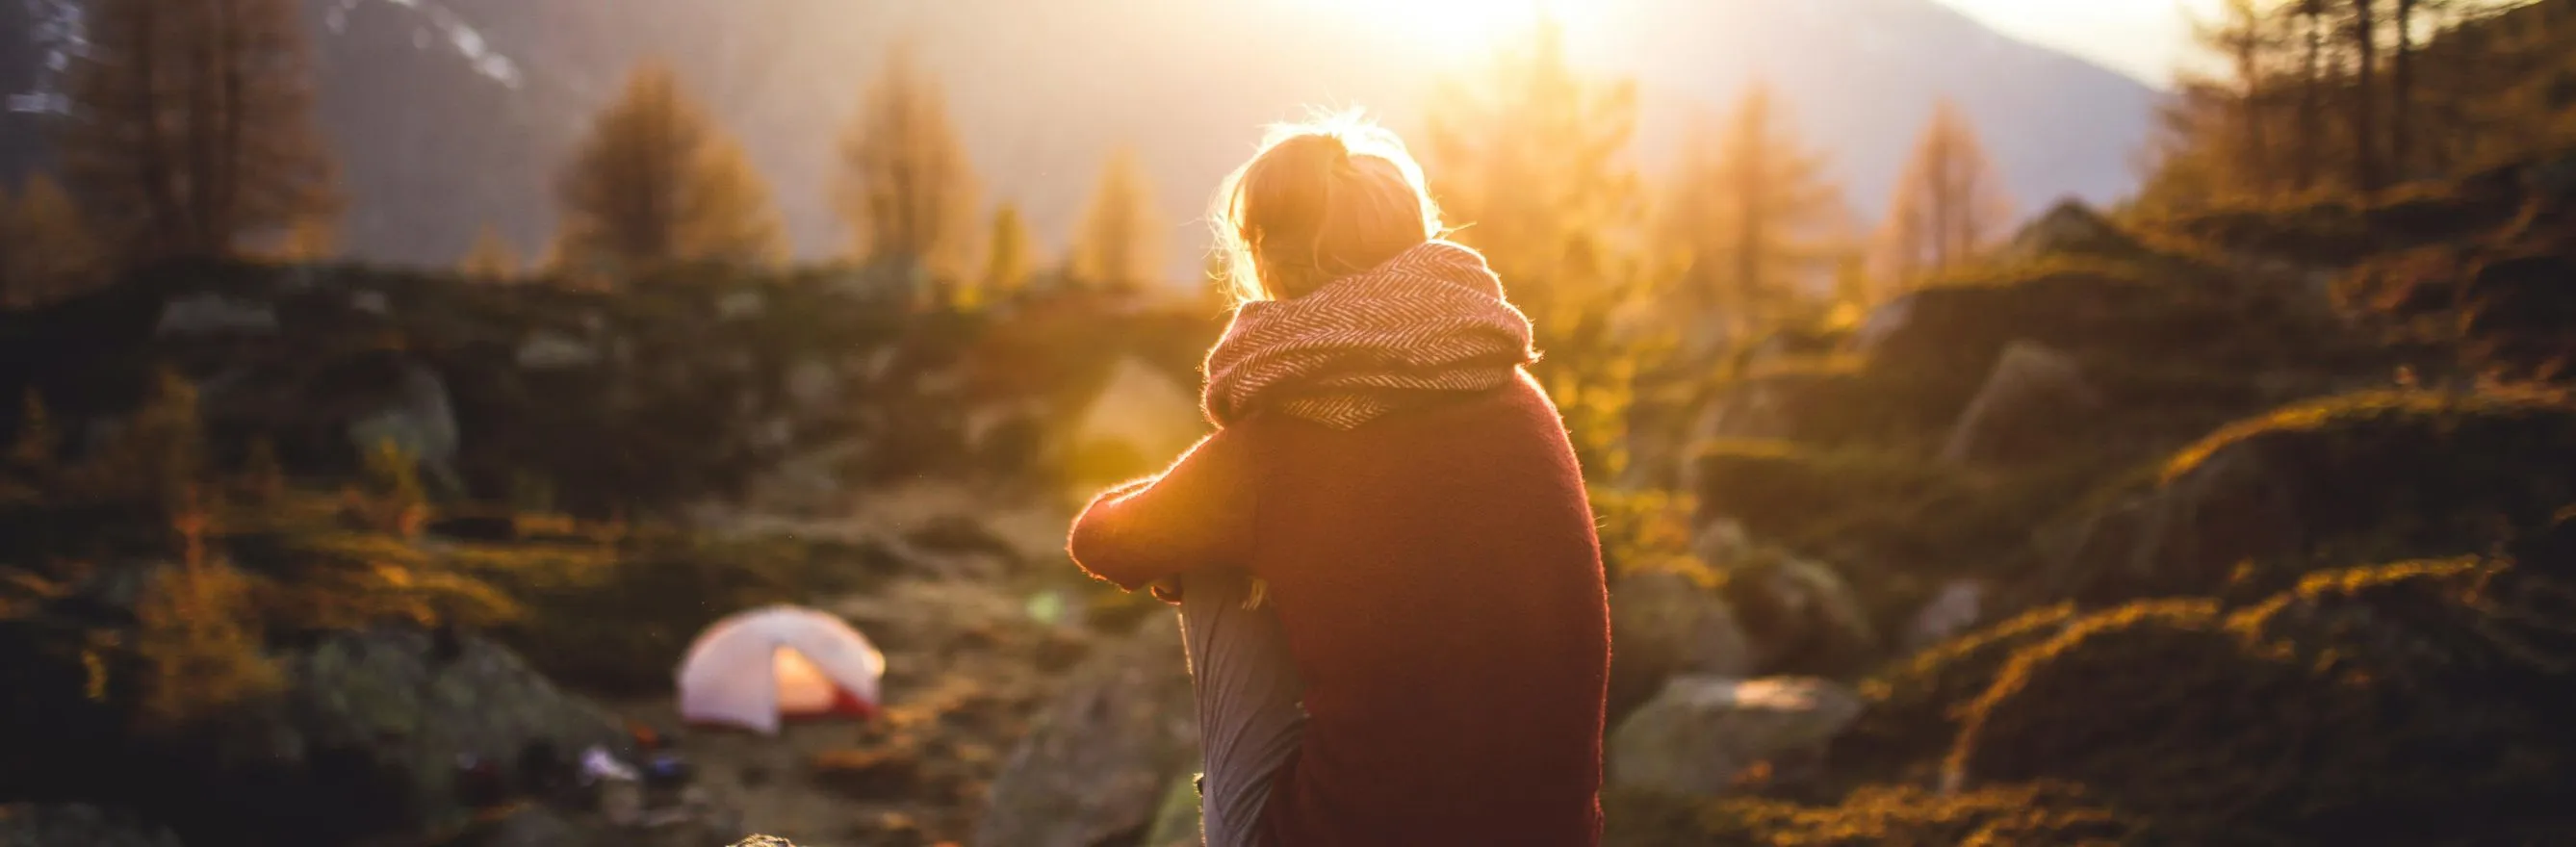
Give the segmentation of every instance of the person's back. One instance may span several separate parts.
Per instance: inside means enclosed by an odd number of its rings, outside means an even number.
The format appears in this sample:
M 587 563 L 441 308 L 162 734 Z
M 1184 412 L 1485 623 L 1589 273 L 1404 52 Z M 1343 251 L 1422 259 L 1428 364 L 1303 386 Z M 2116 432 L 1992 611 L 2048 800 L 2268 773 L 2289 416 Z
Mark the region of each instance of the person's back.
M 1275 787 L 1265 829 L 1276 843 L 1297 845 L 1590 844 L 1597 838 L 1602 716 L 1608 656 L 1606 606 L 1590 515 L 1558 415 L 1532 384 L 1517 382 L 1487 394 L 1392 414 L 1358 430 L 1342 431 L 1281 416 L 1259 416 L 1243 425 L 1254 448 L 1258 492 L 1251 571 L 1268 582 L 1305 687 L 1305 741 Z
M 1204 742 L 1203 808 L 1210 847 L 1418 845 L 1595 845 L 1599 838 L 1600 749 L 1609 652 L 1606 596 L 1597 540 L 1579 468 L 1559 415 L 1523 368 L 1536 359 L 1528 318 L 1505 299 L 1501 283 L 1476 251 L 1445 240 L 1418 168 L 1390 134 L 1361 124 L 1333 123 L 1282 128 L 1221 190 L 1214 220 L 1242 300 L 1225 337 L 1209 352 L 1204 409 L 1219 429 L 1161 474 L 1100 495 L 1073 525 L 1067 551 L 1087 571 L 1126 587 L 1180 591 Z

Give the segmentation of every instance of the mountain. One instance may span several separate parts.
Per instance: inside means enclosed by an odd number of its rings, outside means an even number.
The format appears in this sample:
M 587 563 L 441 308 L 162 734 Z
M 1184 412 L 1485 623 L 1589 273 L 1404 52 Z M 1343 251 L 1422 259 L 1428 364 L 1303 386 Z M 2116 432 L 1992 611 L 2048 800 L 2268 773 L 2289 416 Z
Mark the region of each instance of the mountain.
M 1400 130 L 1418 126 L 1431 79 L 1455 69 L 1416 32 L 1300 0 L 1087 0 L 1083 2 L 770 0 L 307 0 L 323 72 L 322 119 L 341 152 L 350 207 L 341 238 L 354 255 L 388 262 L 446 264 L 489 222 L 532 253 L 551 231 L 551 175 L 634 61 L 664 56 L 744 141 L 775 187 L 801 254 L 830 255 L 843 243 L 825 195 L 839 128 L 892 43 L 908 40 L 943 83 L 990 198 L 1018 202 L 1041 237 L 1061 247 L 1109 150 L 1131 144 L 1147 165 L 1175 242 L 1174 271 L 1197 268 L 1197 221 L 1215 181 L 1249 151 L 1261 123 L 1296 116 L 1306 104 L 1365 105 Z M 2102 202 L 2125 192 L 2158 95 L 2142 83 L 2064 54 L 2007 38 L 1929 0 L 1604 0 L 1581 10 L 1575 60 L 1591 70 L 1637 78 L 1643 103 L 1637 157 L 1650 172 L 1667 163 L 1692 119 L 1721 109 L 1750 80 L 1767 79 L 1792 106 L 1810 141 L 1830 152 L 1857 212 L 1876 214 L 1936 96 L 1954 96 L 1980 127 L 2025 212 L 2068 194 Z M 31 167 L 47 63 L 65 48 L 58 21 L 78 0 L 0 0 L 0 80 L 26 110 L 0 117 L 0 179 Z

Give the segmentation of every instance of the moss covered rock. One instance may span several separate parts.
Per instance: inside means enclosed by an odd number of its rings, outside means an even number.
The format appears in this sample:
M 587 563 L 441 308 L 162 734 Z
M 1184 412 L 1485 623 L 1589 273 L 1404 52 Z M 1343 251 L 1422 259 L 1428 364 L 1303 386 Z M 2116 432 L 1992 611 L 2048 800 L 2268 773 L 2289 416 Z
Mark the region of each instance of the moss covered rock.
M 2275 601 L 2227 615 L 2207 600 L 2143 603 L 2089 617 L 2056 638 L 2018 653 L 1992 688 L 1971 705 L 1949 762 L 1952 779 L 1973 785 L 2059 780 L 2083 785 L 2106 803 L 2197 839 L 2252 843 L 2528 843 L 2576 837 L 2576 753 L 2563 719 L 2566 685 L 2545 683 L 2570 657 L 2554 649 L 2535 652 L 2513 624 L 2560 610 L 2530 602 L 2532 573 L 2464 560 L 2318 574 Z
M 2141 845 L 2176 843 L 2156 838 L 2152 826 L 2093 801 L 2074 788 L 2058 785 L 1992 787 L 1952 794 L 1938 794 L 1918 788 L 1873 788 L 1856 792 L 1836 803 L 1818 806 L 1749 798 L 1710 800 L 1614 790 L 1604 795 L 1605 847 L 1932 847 L 2034 845 Z
M 1948 641 L 1876 672 L 1859 686 L 1865 709 L 1849 730 L 1835 738 L 1828 755 L 1836 777 L 1847 784 L 1877 782 L 1929 785 L 1957 735 L 1963 709 L 1984 693 L 2017 651 L 2053 639 L 2080 616 L 2070 604 L 2060 604 L 2032 611 Z
M 2576 500 L 2576 402 L 2558 392 L 2493 389 L 2479 392 L 2381 391 L 2341 396 L 2295 405 L 2224 428 L 2171 458 L 2152 487 L 2086 519 L 2058 561 L 2062 592 L 2095 601 L 2162 595 L 2219 595 L 2255 600 L 2292 586 L 2312 569 L 2482 552 L 2547 523 L 2558 508 Z

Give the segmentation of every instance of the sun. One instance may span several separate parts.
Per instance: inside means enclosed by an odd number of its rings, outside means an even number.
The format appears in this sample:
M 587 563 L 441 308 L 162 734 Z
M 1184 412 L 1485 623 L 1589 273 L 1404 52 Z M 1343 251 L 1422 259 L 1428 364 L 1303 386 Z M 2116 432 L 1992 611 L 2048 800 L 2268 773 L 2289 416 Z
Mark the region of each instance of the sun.
M 1425 52 L 1453 58 L 1485 53 L 1505 40 L 1525 33 L 1542 19 L 1562 25 L 1578 24 L 1596 4 L 1585 0 L 1295 0 L 1314 13 L 1400 36 L 1405 42 L 1419 46 Z

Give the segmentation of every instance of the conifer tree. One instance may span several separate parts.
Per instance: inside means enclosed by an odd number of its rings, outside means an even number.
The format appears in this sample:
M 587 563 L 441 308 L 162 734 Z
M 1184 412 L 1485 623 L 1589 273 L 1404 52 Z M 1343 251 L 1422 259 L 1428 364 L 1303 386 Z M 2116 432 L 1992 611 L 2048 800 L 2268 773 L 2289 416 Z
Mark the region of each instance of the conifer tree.
M 970 272 L 977 205 L 973 171 L 937 83 L 919 70 L 908 51 L 896 51 L 870 87 L 860 109 L 841 140 L 841 170 L 834 191 L 834 202 L 849 225 L 858 256 L 871 262 L 896 262 L 922 267 L 943 278 L 956 279 Z
M 1163 266 L 1162 219 L 1133 150 L 1123 148 L 1110 156 L 1073 242 L 1069 270 L 1079 284 L 1112 291 L 1133 293 L 1160 277 Z
M 1559 294 L 1576 299 L 1582 280 L 1598 276 L 1597 249 L 1604 232 L 1635 225 L 1640 207 L 1639 181 L 1626 156 L 1636 122 L 1636 92 L 1631 80 L 1594 80 L 1578 74 L 1566 57 L 1561 26 L 1543 19 L 1525 39 L 1506 46 L 1476 75 L 1444 81 L 1430 116 L 1424 158 L 1433 193 L 1457 239 L 1483 251 L 1519 301 L 1536 313 L 1553 311 Z
M 2009 197 L 1971 124 L 1953 102 L 1940 102 L 1897 187 L 1882 238 L 1883 258 L 1890 278 L 1909 285 L 1964 262 L 2001 235 L 2011 213 Z
M 494 227 L 487 225 L 480 230 L 474 243 L 459 263 L 459 272 L 472 279 L 483 281 L 502 281 L 512 279 L 522 271 L 523 263 L 517 252 L 506 238 Z
M 138 259 L 234 256 L 248 236 L 279 235 L 297 223 L 333 211 L 335 168 L 314 120 L 315 83 L 299 6 L 295 0 L 93 0 L 85 12 L 87 46 L 71 69 L 69 86 L 75 110 L 60 124 L 66 174 L 112 240 Z
M 1664 224 L 1673 241 L 1688 248 L 1693 259 L 1681 282 L 1685 312 L 1690 320 L 1715 323 L 1734 334 L 1748 331 L 1792 298 L 1831 264 L 1831 230 L 1837 222 L 1840 202 L 1838 188 L 1826 180 L 1824 159 L 1801 144 L 1767 85 L 1749 86 L 1719 130 L 1700 129 L 1682 157 Z
M 94 286 L 104 273 L 105 256 L 74 203 L 55 182 L 41 174 L 29 178 L 14 203 L 0 191 L 0 305 L 21 308 L 47 303 Z
M 1006 203 L 996 209 L 992 217 L 987 243 L 987 254 L 981 277 L 986 299 L 1004 300 L 1013 297 L 1025 287 L 1036 263 L 1036 246 L 1016 206 Z
M 682 90 L 676 76 L 665 65 L 647 64 L 634 71 L 621 98 L 599 116 L 558 186 L 562 217 L 557 246 L 561 260 L 577 269 L 615 270 L 673 262 L 770 263 L 787 252 L 780 219 L 765 185 L 740 147 Z

